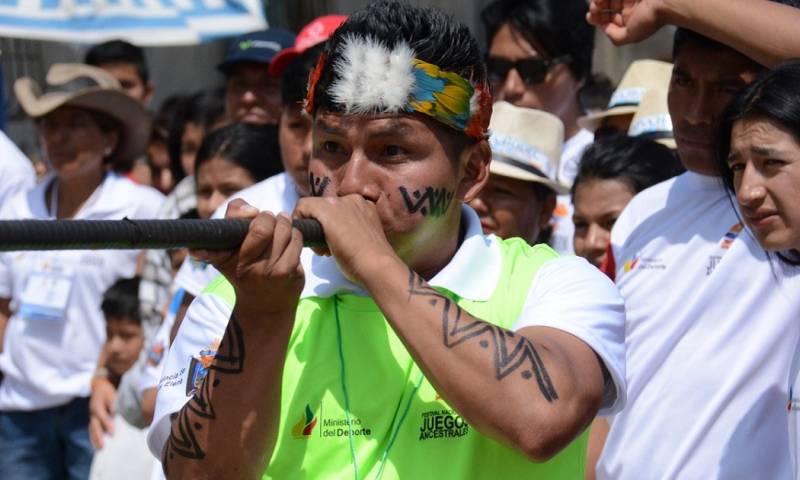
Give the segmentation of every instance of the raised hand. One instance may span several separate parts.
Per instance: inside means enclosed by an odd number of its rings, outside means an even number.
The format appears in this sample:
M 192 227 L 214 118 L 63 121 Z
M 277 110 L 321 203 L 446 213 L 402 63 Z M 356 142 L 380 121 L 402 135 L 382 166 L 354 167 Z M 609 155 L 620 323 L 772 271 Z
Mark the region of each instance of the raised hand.
M 648 38 L 666 24 L 662 12 L 663 2 L 659 0 L 591 0 L 587 17 L 587 21 L 604 32 L 615 45 L 621 45 L 639 42 Z

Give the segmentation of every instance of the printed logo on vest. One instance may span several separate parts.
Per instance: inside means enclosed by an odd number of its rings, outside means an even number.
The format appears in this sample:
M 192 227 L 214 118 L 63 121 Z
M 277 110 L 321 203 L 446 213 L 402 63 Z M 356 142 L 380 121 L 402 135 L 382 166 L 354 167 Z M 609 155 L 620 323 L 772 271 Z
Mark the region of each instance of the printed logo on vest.
M 208 373 L 208 369 L 211 365 L 214 359 L 221 340 L 216 340 L 208 347 L 200 351 L 198 355 L 191 358 L 190 362 L 185 391 L 187 396 L 193 395 Z
M 340 417 L 326 418 L 320 408 L 319 419 L 315 414 L 311 406 L 307 404 L 304 410 L 301 414 L 298 422 L 293 425 L 292 432 L 293 437 L 297 439 L 307 439 L 314 435 L 314 431 L 318 432 L 319 437 L 328 438 L 367 436 L 373 435 L 371 428 L 364 425 L 361 419 L 354 417 L 351 413 L 349 421 L 347 417 Z M 319 428 L 315 429 L 319 424 Z
M 311 436 L 315 427 L 317 424 L 317 419 L 310 407 L 307 403 L 304 413 L 301 416 L 300 420 L 296 423 L 292 429 L 292 435 L 296 438 L 300 439 L 307 438 Z
M 446 409 L 423 412 L 422 414 L 419 439 L 420 441 L 443 438 L 458 438 L 466 436 L 469 432 L 469 426 L 463 418 L 453 410 Z

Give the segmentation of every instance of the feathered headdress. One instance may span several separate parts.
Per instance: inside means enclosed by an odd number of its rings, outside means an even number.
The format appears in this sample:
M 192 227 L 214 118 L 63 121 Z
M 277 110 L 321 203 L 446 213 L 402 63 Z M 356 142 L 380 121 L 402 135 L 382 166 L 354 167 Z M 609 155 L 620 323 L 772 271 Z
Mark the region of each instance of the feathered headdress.
M 473 85 L 470 81 L 455 73 L 441 70 L 438 66 L 415 58 L 415 51 L 403 41 L 391 49 L 373 38 L 351 35 L 345 38 L 340 48 L 340 55 L 333 66 L 336 77 L 326 92 L 336 104 L 340 105 L 346 114 L 410 113 L 416 112 L 424 114 L 473 138 L 485 138 L 491 114 L 492 98 L 486 85 Z M 314 90 L 328 59 L 323 53 L 310 76 L 306 108 L 309 113 L 314 113 Z

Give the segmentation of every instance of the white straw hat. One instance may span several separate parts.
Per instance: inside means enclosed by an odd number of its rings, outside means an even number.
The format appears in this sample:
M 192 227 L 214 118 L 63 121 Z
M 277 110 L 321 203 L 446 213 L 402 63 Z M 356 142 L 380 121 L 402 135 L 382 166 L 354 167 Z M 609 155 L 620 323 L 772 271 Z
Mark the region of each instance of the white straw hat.
M 646 59 L 634 61 L 629 67 L 612 96 L 607 107 L 604 111 L 578 118 L 578 125 L 592 132 L 599 128 L 605 118 L 619 115 L 634 114 L 647 91 L 654 88 L 668 89 L 672 70 L 672 63 Z
M 569 188 L 556 180 L 564 139 L 564 126 L 559 118 L 549 113 L 538 110 L 518 107 L 506 102 L 496 102 L 494 106 L 489 128 L 490 132 L 489 142 L 492 152 L 492 160 L 490 166 L 490 173 L 520 180 L 543 184 L 560 194 L 569 192 Z
M 642 100 L 629 128 L 628 135 L 632 137 L 639 137 L 652 139 L 674 150 L 676 146 L 673 134 L 673 127 L 670 115 L 668 109 L 667 100 L 668 92 L 664 89 L 651 89 Z

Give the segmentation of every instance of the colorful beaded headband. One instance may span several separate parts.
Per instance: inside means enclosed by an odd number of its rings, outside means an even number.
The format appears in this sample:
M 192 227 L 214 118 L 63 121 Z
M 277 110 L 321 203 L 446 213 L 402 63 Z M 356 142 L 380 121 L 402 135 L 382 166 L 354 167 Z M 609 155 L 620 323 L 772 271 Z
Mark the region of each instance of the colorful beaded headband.
M 401 43 L 391 50 L 373 39 L 350 36 L 343 41 L 340 58 L 333 67 L 338 77 L 331 85 L 327 92 L 335 103 L 342 106 L 345 114 L 406 113 L 422 113 L 472 138 L 481 139 L 486 137 L 492 109 L 492 98 L 487 85 L 475 85 L 456 73 L 443 71 L 436 65 L 417 59 L 413 50 L 405 43 Z M 322 54 L 310 76 L 305 110 L 312 115 L 314 108 L 314 90 L 328 59 Z

